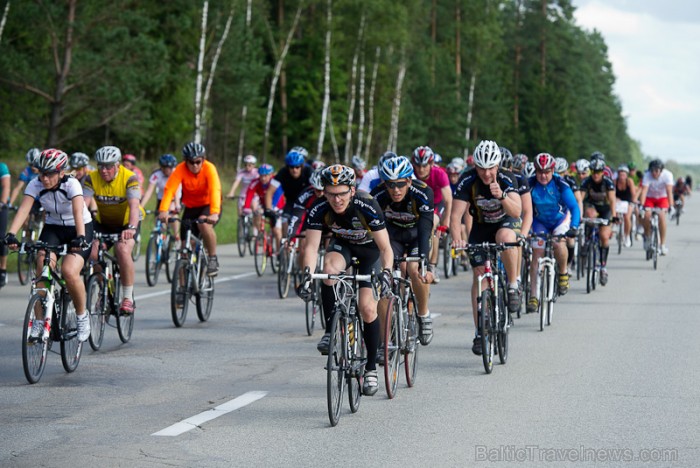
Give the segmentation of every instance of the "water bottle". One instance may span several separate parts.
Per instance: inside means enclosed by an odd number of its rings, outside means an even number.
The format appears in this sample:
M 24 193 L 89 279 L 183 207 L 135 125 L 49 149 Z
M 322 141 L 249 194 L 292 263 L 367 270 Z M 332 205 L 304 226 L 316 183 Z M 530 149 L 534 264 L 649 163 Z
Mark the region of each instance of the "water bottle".
M 354 323 L 352 322 L 350 322 L 348 326 L 348 330 L 349 342 L 352 347 L 354 344 Z

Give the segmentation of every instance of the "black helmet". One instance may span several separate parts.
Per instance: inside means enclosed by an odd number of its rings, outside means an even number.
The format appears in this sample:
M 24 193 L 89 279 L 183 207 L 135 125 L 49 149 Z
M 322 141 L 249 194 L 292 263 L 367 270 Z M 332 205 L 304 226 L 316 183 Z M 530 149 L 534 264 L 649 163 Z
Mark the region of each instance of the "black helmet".
M 663 162 L 659 159 L 653 159 L 649 164 L 648 168 L 650 172 L 651 171 L 655 169 L 658 169 L 663 170 L 664 166 Z
M 599 159 L 605 162 L 605 155 L 602 153 L 598 151 L 596 151 L 591 154 L 590 159 L 592 161 L 596 159 Z
M 591 160 L 590 165 L 590 170 L 594 172 L 596 172 L 603 171 L 605 168 L 605 164 L 604 160 L 597 158 Z
M 204 157 L 206 151 L 204 146 L 198 143 L 194 142 L 190 142 L 185 145 L 182 150 L 183 157 L 187 160 L 192 160 L 196 159 L 200 157 Z

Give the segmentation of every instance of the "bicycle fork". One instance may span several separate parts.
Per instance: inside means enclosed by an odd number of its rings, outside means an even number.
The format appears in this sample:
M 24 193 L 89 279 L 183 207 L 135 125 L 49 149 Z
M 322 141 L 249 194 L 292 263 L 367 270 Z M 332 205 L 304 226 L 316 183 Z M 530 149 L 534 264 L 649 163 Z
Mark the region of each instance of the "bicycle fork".
M 546 291 L 546 298 L 544 297 L 540 298 L 540 301 L 546 301 L 550 302 L 553 301 L 554 287 L 554 268 L 555 262 L 553 258 L 549 257 L 542 257 L 538 259 L 538 270 L 539 272 L 537 282 L 537 291 L 540 291 L 541 281 L 546 281 L 547 286 Z

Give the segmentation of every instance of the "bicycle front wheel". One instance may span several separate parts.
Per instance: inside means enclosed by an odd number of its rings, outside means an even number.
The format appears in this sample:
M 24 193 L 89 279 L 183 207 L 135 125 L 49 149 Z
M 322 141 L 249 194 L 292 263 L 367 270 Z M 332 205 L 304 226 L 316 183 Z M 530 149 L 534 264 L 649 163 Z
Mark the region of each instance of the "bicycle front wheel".
M 443 251 L 443 265 L 444 275 L 447 280 L 453 275 L 454 269 L 454 263 L 451 254 L 451 245 L 452 241 L 451 237 L 448 232 L 444 238 Z
M 346 353 L 348 343 L 348 339 L 345 321 L 341 313 L 335 313 L 333 318 L 326 369 L 327 373 L 327 403 L 329 419 L 332 426 L 336 426 L 340 418 L 340 409 L 344 391 L 345 383 L 345 372 L 348 365 Z
M 284 299 L 287 297 L 291 281 L 291 273 L 290 257 L 286 249 L 282 248 L 279 254 L 279 266 L 277 282 L 278 284 L 278 292 L 280 299 Z
M 132 335 L 133 330 L 134 318 L 134 313 L 125 314 L 119 311 L 117 315 L 117 329 L 120 340 L 124 343 L 127 343 L 130 339 Z M 136 308 L 136 304 L 134 300 L 134 309 Z
M 141 235 L 139 232 L 134 238 L 134 245 L 131 254 L 132 259 L 135 263 L 140 257 L 141 243 Z
M 399 325 L 400 304 L 398 298 L 394 296 L 390 298 L 387 306 L 385 327 L 384 346 L 384 371 L 386 392 L 389 399 L 393 399 L 396 393 L 398 382 L 398 376 L 400 360 L 401 355 L 399 351 L 401 337 L 399 336 L 401 331 Z
M 594 283 L 595 279 L 595 260 L 596 262 L 595 253 L 595 246 L 587 246 L 586 265 L 586 290 L 589 294 L 595 287 Z
M 154 235 L 151 235 L 148 242 L 145 260 L 145 269 L 147 284 L 152 287 L 157 284 L 161 263 L 159 257 L 163 255 L 162 251 L 159 256 L 158 247 L 158 234 Z
M 103 341 L 106 320 L 107 308 L 105 301 L 106 296 L 104 290 L 106 279 L 99 273 L 93 275 L 89 278 L 86 295 L 87 305 L 87 310 L 90 315 L 90 321 L 91 331 L 89 341 L 91 348 L 96 351 L 99 350 Z
M 196 309 L 197 315 L 200 321 L 203 322 L 207 321 L 210 317 L 213 305 L 215 287 L 214 279 L 206 274 L 206 266 L 204 261 L 200 265 L 199 291 L 196 295 Z
M 538 279 L 540 283 L 539 294 L 539 323 L 540 331 L 543 331 L 544 329 L 546 317 L 546 313 L 548 306 L 548 295 L 547 297 L 548 289 L 548 267 L 544 266 L 539 272 Z
M 266 238 L 263 232 L 259 232 L 255 239 L 254 244 L 254 261 L 256 273 L 260 278 L 264 273 L 266 268 L 267 262 L 267 245 Z
M 349 405 L 352 413 L 356 413 L 359 409 L 362 393 L 362 381 L 367 355 L 360 319 L 357 315 L 353 320 L 352 333 L 349 333 L 349 372 L 344 373 L 347 380 Z
M 417 310 L 415 298 L 412 292 L 408 294 L 407 302 L 404 306 L 405 310 L 402 312 L 407 321 L 406 327 L 407 331 L 406 338 L 406 343 L 404 343 L 404 363 L 407 387 L 414 387 L 417 375 L 417 360 L 419 347 L 419 327 L 417 321 Z
M 173 322 L 176 327 L 182 327 L 185 321 L 190 300 L 189 275 L 190 275 L 188 262 L 187 259 L 178 259 L 173 270 L 173 280 L 171 286 L 171 314 Z
M 32 254 L 18 252 L 17 256 L 18 268 L 17 266 L 18 279 L 21 285 L 26 285 L 30 280 L 32 276 L 32 272 L 34 267 L 34 255 Z
M 246 236 L 247 236 L 245 218 L 243 217 L 239 217 L 237 223 L 237 246 L 240 257 L 244 257 L 247 249 Z
M 481 308 L 479 318 L 479 329 L 482 340 L 482 359 L 485 370 L 487 374 L 491 374 L 493 367 L 493 359 L 495 344 L 494 342 L 495 338 L 492 334 L 491 327 L 491 318 L 493 314 L 494 308 L 493 292 L 490 290 L 484 290 L 481 296 Z
M 64 369 L 69 373 L 75 371 L 78 366 L 80 360 L 83 343 L 78 340 L 77 327 L 77 319 L 75 306 L 69 294 L 65 293 L 62 296 L 62 305 L 60 325 L 61 330 L 60 347 L 62 362 Z
M 320 317 L 321 307 L 320 287 L 319 280 L 314 280 L 313 288 L 314 288 L 312 299 L 305 303 L 306 323 L 306 329 L 308 337 L 312 335 L 315 327 L 316 318 Z
M 50 336 L 43 340 L 41 338 L 37 340 L 30 338 L 31 329 L 36 318 L 35 311 L 36 307 L 43 310 L 43 305 L 42 298 L 38 293 L 30 298 L 25 315 L 22 339 L 22 354 L 24 373 L 27 380 L 31 385 L 38 382 L 43 374 L 45 368 L 48 349 L 49 349 Z M 45 317 L 46 313 L 43 311 Z
M 651 243 L 652 247 L 652 253 L 653 267 L 656 271 L 657 266 L 659 247 L 659 234 L 658 229 L 656 226 L 652 231 L 652 239 Z

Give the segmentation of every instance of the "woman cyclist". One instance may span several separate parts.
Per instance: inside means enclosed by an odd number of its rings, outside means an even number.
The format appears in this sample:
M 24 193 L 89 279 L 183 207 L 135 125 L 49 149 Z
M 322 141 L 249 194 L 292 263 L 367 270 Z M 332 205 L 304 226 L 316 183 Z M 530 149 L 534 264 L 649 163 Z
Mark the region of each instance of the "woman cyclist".
M 617 204 L 617 212 L 623 214 L 624 222 L 624 247 L 631 247 L 631 221 L 633 210 L 633 204 L 636 200 L 637 196 L 636 186 L 633 180 L 630 176 L 630 171 L 627 165 L 619 165 L 617 173 L 617 178 L 615 182 L 615 188 Z

